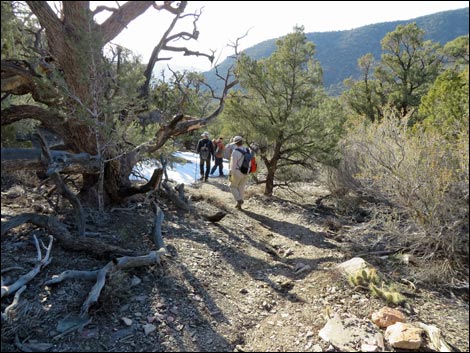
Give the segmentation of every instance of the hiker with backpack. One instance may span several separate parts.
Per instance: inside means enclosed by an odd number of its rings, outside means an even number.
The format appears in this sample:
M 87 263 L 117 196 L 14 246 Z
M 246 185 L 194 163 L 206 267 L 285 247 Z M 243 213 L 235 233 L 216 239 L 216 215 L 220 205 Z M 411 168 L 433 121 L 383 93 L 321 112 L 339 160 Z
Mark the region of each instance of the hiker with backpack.
M 233 140 L 235 139 L 233 137 L 230 141 L 230 143 L 225 146 L 224 151 L 224 156 L 222 156 L 230 162 L 232 153 L 236 146 Z
M 209 132 L 205 132 L 200 136 L 203 138 L 198 141 L 196 152 L 199 154 L 200 170 L 200 180 L 208 181 L 208 177 L 210 172 L 211 163 L 211 159 L 214 155 L 214 148 L 212 143 L 209 139 Z
M 214 165 L 211 170 L 210 174 L 212 177 L 218 166 L 219 172 L 219 176 L 222 177 L 224 176 L 223 169 L 223 161 L 224 151 L 225 147 L 223 141 L 223 137 L 219 137 L 219 139 L 217 140 L 213 140 L 213 144 L 215 149 L 214 157 L 213 160 L 215 161 Z
M 249 174 L 249 170 L 244 168 L 244 162 L 246 154 L 250 152 L 248 148 L 243 146 L 243 138 L 240 136 L 236 136 L 233 138 L 233 142 L 235 145 L 230 160 L 229 183 L 230 188 L 233 195 L 237 203 L 235 207 L 240 210 L 242 209 L 242 204 L 244 203 L 244 199 L 245 187 L 248 180 Z

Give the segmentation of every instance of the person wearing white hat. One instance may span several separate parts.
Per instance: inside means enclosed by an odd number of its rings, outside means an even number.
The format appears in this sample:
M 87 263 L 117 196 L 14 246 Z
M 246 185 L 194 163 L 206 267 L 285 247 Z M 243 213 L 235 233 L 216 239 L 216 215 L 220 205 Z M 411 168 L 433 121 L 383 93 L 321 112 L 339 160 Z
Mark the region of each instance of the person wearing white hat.
M 214 153 L 214 148 L 212 143 L 209 138 L 209 133 L 204 131 L 201 135 L 202 139 L 201 138 L 198 142 L 196 151 L 199 155 L 200 159 L 200 180 L 208 181 L 208 179 L 211 167 L 211 156 L 213 159 Z
M 233 151 L 236 147 L 236 146 L 233 140 L 234 140 L 233 136 L 229 144 L 226 145 L 224 149 L 224 158 L 228 160 L 230 163 L 231 155 Z
M 240 170 L 244 157 L 244 155 L 241 151 L 243 143 L 243 138 L 240 136 L 235 136 L 233 139 L 233 143 L 235 144 L 235 148 L 234 148 L 230 159 L 229 184 L 232 193 L 237 203 L 235 207 L 241 210 L 244 199 L 245 187 L 248 180 L 249 174 L 243 174 Z

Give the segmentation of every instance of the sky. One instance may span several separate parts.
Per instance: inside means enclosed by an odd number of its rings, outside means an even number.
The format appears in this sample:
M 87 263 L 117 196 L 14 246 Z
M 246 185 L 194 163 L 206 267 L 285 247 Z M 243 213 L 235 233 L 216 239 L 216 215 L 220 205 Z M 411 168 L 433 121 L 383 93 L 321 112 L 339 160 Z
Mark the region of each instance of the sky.
M 292 32 L 295 25 L 305 26 L 305 33 L 348 30 L 371 24 L 401 20 L 407 20 L 443 11 L 465 8 L 469 6 L 469 1 L 288 1 L 189 1 L 186 13 L 204 9 L 197 24 L 200 34 L 197 42 L 180 41 L 175 44 L 203 52 L 210 52 L 209 49 L 216 50 L 216 58 L 220 64 L 233 50 L 228 45 L 235 42 L 237 38 L 245 36 L 240 42 L 239 50 L 243 50 L 263 41 L 280 37 Z M 146 12 L 135 20 L 116 38 L 112 42 L 123 46 L 142 56 L 143 63 L 147 63 L 153 49 L 158 43 L 171 18 L 169 13 L 149 8 Z M 178 70 L 185 68 L 207 71 L 214 66 L 205 58 L 187 57 L 174 53 L 167 53 L 174 58 L 169 62 L 164 62 L 164 67 L 168 64 Z M 192 30 L 192 20 L 188 20 L 183 28 L 179 26 L 179 30 Z M 92 1 L 92 7 L 101 3 Z M 108 6 L 114 2 L 105 2 Z

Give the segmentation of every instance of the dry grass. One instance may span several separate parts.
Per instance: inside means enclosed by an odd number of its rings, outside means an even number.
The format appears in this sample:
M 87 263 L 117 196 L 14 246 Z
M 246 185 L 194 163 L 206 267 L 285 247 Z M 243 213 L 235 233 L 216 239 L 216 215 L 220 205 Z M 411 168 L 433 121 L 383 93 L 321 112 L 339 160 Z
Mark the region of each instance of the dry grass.
M 406 119 L 401 120 L 393 116 L 389 116 L 380 123 L 367 125 L 359 123 L 352 128 L 345 143 L 343 163 L 332 185 L 337 190 L 353 190 L 360 193 L 371 195 L 380 200 L 385 200 L 404 212 L 406 216 L 399 220 L 394 219 L 390 228 L 395 230 L 398 241 L 420 257 L 427 265 L 439 270 L 432 280 L 438 275 L 444 284 L 459 272 L 464 274 L 468 266 L 469 247 L 468 218 L 469 209 L 468 162 L 468 132 L 455 141 L 448 141 L 442 136 L 431 131 L 410 130 Z M 399 224 L 403 221 L 410 223 L 414 231 L 405 230 L 409 224 Z M 443 263 L 447 266 L 437 265 Z

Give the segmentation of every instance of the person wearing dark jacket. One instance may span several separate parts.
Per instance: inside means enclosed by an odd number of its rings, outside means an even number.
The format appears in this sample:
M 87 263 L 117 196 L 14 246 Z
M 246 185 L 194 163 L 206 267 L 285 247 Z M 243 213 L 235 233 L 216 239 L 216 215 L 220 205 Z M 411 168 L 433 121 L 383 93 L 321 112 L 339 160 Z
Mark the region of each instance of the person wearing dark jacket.
M 214 158 L 214 148 L 212 143 L 209 139 L 209 132 L 205 132 L 200 136 L 203 138 L 198 141 L 196 152 L 199 154 L 200 160 L 199 158 L 200 164 L 200 180 L 207 181 L 209 176 L 211 165 L 211 158 Z

